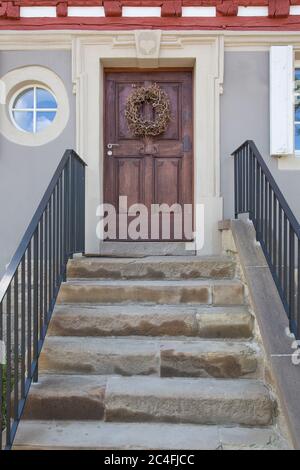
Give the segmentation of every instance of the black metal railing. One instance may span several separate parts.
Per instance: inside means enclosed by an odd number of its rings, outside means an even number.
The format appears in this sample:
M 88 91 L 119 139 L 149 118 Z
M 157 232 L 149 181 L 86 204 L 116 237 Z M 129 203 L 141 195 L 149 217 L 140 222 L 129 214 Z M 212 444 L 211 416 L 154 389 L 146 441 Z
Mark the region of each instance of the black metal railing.
M 38 381 L 38 360 L 60 286 L 65 279 L 67 261 L 75 253 L 84 252 L 85 212 L 85 164 L 73 150 L 67 150 L 64 155 L 17 249 L 0 282 L 0 339 L 5 348 L 6 361 L 0 367 L 0 449 L 10 449 L 12 445 L 25 404 L 31 383 Z
M 234 160 L 235 206 L 235 217 L 242 213 L 249 213 L 249 217 L 253 222 L 256 232 L 256 237 L 262 248 L 289 320 L 290 329 L 299 340 L 300 337 L 300 226 L 257 148 L 253 141 L 246 141 L 238 149 L 233 152 Z

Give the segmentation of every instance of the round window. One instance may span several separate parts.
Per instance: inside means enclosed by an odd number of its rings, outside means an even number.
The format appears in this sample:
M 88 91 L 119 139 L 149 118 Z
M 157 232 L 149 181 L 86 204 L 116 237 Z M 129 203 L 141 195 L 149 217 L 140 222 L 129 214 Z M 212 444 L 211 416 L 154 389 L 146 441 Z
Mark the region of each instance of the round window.
M 47 89 L 40 86 L 31 86 L 18 93 L 16 97 L 12 100 L 11 113 L 12 121 L 17 128 L 27 133 L 37 133 L 47 128 L 55 119 L 57 112 L 57 102 L 55 96 Z

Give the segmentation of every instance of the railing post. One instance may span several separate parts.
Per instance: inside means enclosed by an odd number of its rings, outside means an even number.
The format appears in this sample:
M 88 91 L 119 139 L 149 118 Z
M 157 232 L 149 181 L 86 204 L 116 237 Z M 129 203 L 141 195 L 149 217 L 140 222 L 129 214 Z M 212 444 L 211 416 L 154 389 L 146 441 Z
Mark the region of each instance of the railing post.
M 81 230 L 81 251 L 83 255 L 85 252 L 85 166 L 82 166 L 81 188 L 80 194 L 81 212 L 80 224 Z
M 3 389 L 4 391 L 3 376 L 4 368 L 2 364 L 2 359 L 4 363 L 4 357 L 0 358 L 0 452 L 2 449 L 2 430 L 4 426 L 3 425 L 3 411 L 2 413 L 3 407 Z M 3 304 L 4 303 L 0 302 L 0 341 L 3 342 Z M 5 352 L 4 350 L 3 350 L 2 351 L 3 356 Z
M 69 252 L 70 222 L 69 217 L 70 219 L 69 203 L 70 171 L 70 155 L 69 157 L 66 166 L 64 170 L 64 212 L 64 251 L 63 255 L 64 259 L 64 264 L 66 265 L 69 256 Z M 63 281 L 66 281 L 66 267 L 64 270 Z
M 6 425 L 6 447 L 9 448 L 12 442 L 11 435 L 11 401 L 12 385 L 11 354 L 11 286 L 9 286 L 7 291 L 6 298 L 6 313 L 7 321 L 6 330 L 7 328 L 6 335 L 6 390 L 5 399 L 6 415 L 5 419 Z
M 75 218 L 75 177 L 74 164 L 74 160 L 71 155 L 70 158 L 70 182 L 69 203 L 69 208 L 70 206 L 69 212 L 70 234 L 70 244 L 69 257 L 72 257 L 74 252 L 74 242 L 75 224 L 74 226 Z
M 33 245 L 33 361 L 35 365 L 33 376 L 33 381 L 35 384 L 38 380 L 38 281 L 38 237 L 39 233 L 38 226 L 34 234 Z
M 238 216 L 238 184 L 237 165 L 237 158 L 238 158 L 236 153 L 233 154 L 234 162 L 234 207 L 235 217 L 237 220 Z

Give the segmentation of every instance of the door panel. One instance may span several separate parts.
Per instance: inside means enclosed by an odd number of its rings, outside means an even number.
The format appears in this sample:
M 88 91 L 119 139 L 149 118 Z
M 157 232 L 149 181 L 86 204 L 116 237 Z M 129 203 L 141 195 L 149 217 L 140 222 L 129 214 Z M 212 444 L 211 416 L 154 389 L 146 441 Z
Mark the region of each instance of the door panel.
M 152 204 L 178 204 L 183 207 L 193 202 L 193 144 L 192 80 L 192 73 L 188 71 L 176 72 L 171 71 L 121 72 L 109 72 L 105 73 L 104 168 L 104 202 L 113 204 L 119 214 L 119 196 L 128 196 L 128 207 L 137 203 L 143 203 L 148 210 L 149 218 L 148 237 L 151 241 L 151 217 Z M 171 119 L 165 132 L 147 142 L 143 139 L 135 137 L 128 128 L 125 116 L 126 102 L 134 87 L 150 85 L 156 82 L 169 96 L 171 111 Z M 155 119 L 154 109 L 147 103 L 141 107 L 141 114 L 148 119 Z M 182 234 L 182 240 L 192 240 L 192 233 Z M 170 229 L 171 235 L 166 239 L 173 240 L 175 231 Z M 107 145 L 114 144 L 109 156 Z M 131 215 L 127 221 L 133 220 Z M 124 239 L 124 231 L 122 237 L 116 239 Z M 174 220 L 172 213 L 170 219 Z M 161 233 L 157 239 L 161 239 Z

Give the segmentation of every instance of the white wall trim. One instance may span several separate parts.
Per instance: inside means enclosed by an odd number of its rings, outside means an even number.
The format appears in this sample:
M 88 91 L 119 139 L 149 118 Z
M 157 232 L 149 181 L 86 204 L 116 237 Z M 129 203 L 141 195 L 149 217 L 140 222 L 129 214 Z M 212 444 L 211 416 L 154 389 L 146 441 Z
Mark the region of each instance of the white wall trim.
M 264 17 L 268 16 L 268 7 L 266 6 L 239 6 L 238 8 L 238 12 L 237 16 L 246 17 Z
M 182 16 L 185 17 L 216 17 L 216 7 L 200 7 L 194 6 L 196 7 L 182 7 Z
M 293 46 L 272 46 L 270 49 L 270 152 L 272 156 L 292 155 L 294 152 L 294 126 L 293 109 L 294 93 L 293 89 L 294 83 L 294 57 Z
M 56 11 L 56 7 L 47 6 L 43 7 L 41 6 L 38 6 L 34 7 L 20 7 L 20 17 L 27 18 L 49 17 L 55 17 L 57 16 Z
M 225 50 L 268 50 L 273 45 L 293 45 L 294 49 L 300 51 L 300 32 L 290 31 L 285 31 L 283 36 L 283 31 L 229 31 L 213 30 L 189 31 L 169 30 L 169 34 L 186 36 L 190 38 L 202 38 L 203 42 L 207 38 L 210 42 L 212 38 L 222 38 L 224 41 Z M 5 30 L 0 30 L 0 50 L 42 50 L 71 49 L 73 38 L 88 39 L 107 37 L 107 31 L 99 31 L 77 30 L 75 29 L 68 30 L 45 30 L 37 31 L 13 30 L 9 31 Z M 120 35 L 122 31 L 114 30 L 110 34 Z M 125 37 L 125 32 L 123 31 L 123 37 Z
M 160 17 L 161 15 L 161 7 L 129 7 L 123 6 L 122 9 L 122 16 L 125 17 Z
M 161 17 L 161 7 L 153 6 L 122 6 L 122 17 Z M 20 8 L 20 16 L 29 18 L 40 17 L 56 17 L 56 6 L 29 6 Z M 68 7 L 68 17 L 105 17 L 105 11 L 103 6 L 83 6 L 73 7 Z M 182 6 L 182 17 L 217 17 L 216 7 L 214 6 Z M 239 6 L 237 16 L 246 17 L 268 17 L 268 6 Z M 291 5 L 290 10 L 290 15 L 300 15 L 300 5 Z
M 5 87 L 5 102 L 0 105 L 0 132 L 5 138 L 19 145 L 34 147 L 43 145 L 53 140 L 59 136 L 67 124 L 69 119 L 69 102 L 67 92 L 64 84 L 60 78 L 54 72 L 47 68 L 39 66 L 28 66 L 12 70 L 0 78 Z M 32 85 L 40 85 L 48 87 L 55 96 L 57 101 L 57 110 L 55 119 L 47 128 L 42 131 L 35 134 L 27 133 L 16 128 L 11 119 L 9 105 L 13 96 L 25 87 Z
M 104 7 L 100 6 L 101 7 L 93 7 L 89 6 L 91 7 L 68 7 L 68 16 L 71 17 L 105 17 L 105 12 Z
M 141 35 L 130 31 L 78 37 L 73 40 L 73 80 L 76 91 L 77 115 L 77 152 L 87 161 L 86 180 L 86 253 L 99 253 L 100 243 L 96 235 L 96 209 L 103 200 L 103 105 L 103 67 L 168 67 L 180 67 L 193 66 L 194 70 L 194 202 L 205 204 L 205 244 L 201 254 L 220 253 L 220 236 L 217 229 L 218 222 L 222 217 L 223 203 L 220 194 L 220 154 L 219 143 L 220 109 L 220 94 L 223 77 L 223 38 L 208 36 L 204 37 L 185 31 L 172 32 L 148 30 L 149 40 L 159 41 L 159 47 L 153 48 L 155 57 L 145 55 L 141 56 L 142 48 L 138 42 Z
M 290 15 L 300 15 L 300 5 L 290 5 Z

